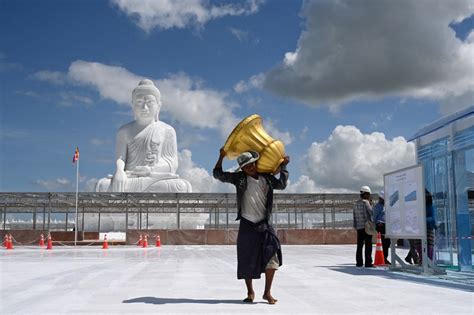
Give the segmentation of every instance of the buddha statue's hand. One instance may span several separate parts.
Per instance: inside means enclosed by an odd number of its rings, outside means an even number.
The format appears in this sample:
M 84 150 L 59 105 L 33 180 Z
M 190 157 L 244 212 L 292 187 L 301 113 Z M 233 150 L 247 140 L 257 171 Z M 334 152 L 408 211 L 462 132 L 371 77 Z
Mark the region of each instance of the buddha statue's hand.
M 148 165 L 155 165 L 157 162 L 157 155 L 152 153 L 150 153 L 146 155 L 145 159 L 145 163 Z
M 162 173 L 152 172 L 149 176 L 155 179 L 161 180 L 174 179 L 178 179 L 179 177 L 179 175 L 171 173 Z
M 147 166 L 136 166 L 134 170 L 126 172 L 129 174 L 133 176 L 142 177 L 149 177 L 152 172 L 152 171 L 151 167 Z

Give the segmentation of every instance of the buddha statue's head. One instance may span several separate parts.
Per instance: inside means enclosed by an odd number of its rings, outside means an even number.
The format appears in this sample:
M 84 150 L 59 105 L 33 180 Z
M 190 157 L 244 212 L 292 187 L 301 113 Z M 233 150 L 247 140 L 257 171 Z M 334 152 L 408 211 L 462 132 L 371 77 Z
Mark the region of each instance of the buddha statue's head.
M 140 81 L 137 87 L 133 90 L 132 95 L 132 102 L 135 120 L 142 124 L 149 124 L 154 121 L 158 121 L 159 113 L 161 106 L 161 94 L 152 81 L 148 79 L 145 79 Z

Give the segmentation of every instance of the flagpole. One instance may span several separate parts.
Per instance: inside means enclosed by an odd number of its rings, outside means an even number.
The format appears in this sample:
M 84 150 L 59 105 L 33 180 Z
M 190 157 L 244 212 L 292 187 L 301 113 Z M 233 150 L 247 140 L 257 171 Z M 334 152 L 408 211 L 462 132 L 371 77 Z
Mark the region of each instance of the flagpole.
M 76 246 L 77 242 L 77 238 L 78 226 L 77 222 L 78 212 L 78 192 L 79 174 L 79 159 L 77 159 L 76 176 L 76 194 L 75 213 L 75 233 L 74 246 Z

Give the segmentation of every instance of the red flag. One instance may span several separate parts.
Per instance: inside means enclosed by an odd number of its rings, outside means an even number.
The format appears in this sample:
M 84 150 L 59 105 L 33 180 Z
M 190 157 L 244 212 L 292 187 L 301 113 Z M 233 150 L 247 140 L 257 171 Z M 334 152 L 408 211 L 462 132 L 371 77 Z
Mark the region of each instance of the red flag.
M 75 153 L 73 157 L 72 162 L 73 164 L 77 161 L 79 160 L 79 150 L 77 146 L 75 152 Z

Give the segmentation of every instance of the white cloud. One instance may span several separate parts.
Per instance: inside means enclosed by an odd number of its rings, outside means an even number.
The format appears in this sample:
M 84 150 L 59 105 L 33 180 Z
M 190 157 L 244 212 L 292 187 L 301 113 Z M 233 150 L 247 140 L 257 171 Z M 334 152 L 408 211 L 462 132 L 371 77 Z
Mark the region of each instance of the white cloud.
M 11 62 L 7 61 L 7 55 L 2 52 L 0 52 L 0 73 L 12 71 L 19 71 L 23 70 L 24 67 L 20 64 L 15 62 Z
M 11 139 L 15 140 L 31 138 L 33 134 L 31 131 L 18 129 L 9 129 L 2 127 L 0 130 L 0 139 L 4 140 Z
M 17 94 L 28 96 L 34 98 L 41 98 L 41 95 L 38 93 L 34 91 L 28 90 L 18 90 L 14 92 Z
M 73 92 L 69 91 L 63 91 L 59 93 L 59 95 L 61 99 L 59 102 L 60 105 L 65 106 L 71 106 L 75 104 L 76 103 L 81 103 L 87 105 L 92 105 L 94 101 L 90 98 L 86 96 L 79 95 Z
M 178 121 L 194 127 L 218 129 L 222 135 L 227 135 L 239 120 L 231 111 L 236 105 L 226 100 L 227 95 L 221 92 L 204 88 L 199 80 L 194 80 L 185 74 L 179 73 L 160 80 L 154 80 L 162 95 L 163 111 L 170 113 L 172 117 Z M 75 83 L 90 86 L 98 90 L 102 97 L 113 100 L 119 104 L 130 106 L 131 102 L 131 93 L 133 89 L 143 77 L 134 74 L 122 67 L 105 65 L 100 63 L 83 61 L 79 60 L 71 64 L 68 75 Z
M 110 99 L 122 105 L 130 106 L 131 102 L 131 91 L 143 77 L 135 75 L 124 68 L 116 66 L 110 66 L 95 62 L 90 62 L 78 60 L 71 63 L 67 76 L 75 83 L 92 87 L 96 89 L 103 98 Z
M 456 97 L 446 98 L 440 101 L 440 113 L 443 115 L 447 115 L 454 112 L 459 111 L 467 107 L 472 106 L 474 105 L 474 90 L 465 93 Z
M 305 126 L 302 130 L 299 136 L 300 141 L 301 140 L 305 140 L 309 131 L 309 127 Z
M 289 131 L 283 132 L 279 130 L 279 129 L 275 127 L 275 122 L 270 119 L 266 119 L 263 121 L 263 125 L 265 130 L 272 138 L 277 139 L 281 141 L 286 145 L 290 145 L 293 141 L 293 137 Z
M 233 185 L 225 184 L 213 178 L 212 174 L 210 174 L 203 168 L 197 166 L 192 160 L 192 152 L 185 149 L 179 153 L 179 165 L 177 173 L 180 177 L 185 179 L 189 181 L 192 186 L 193 192 L 235 192 L 235 188 Z
M 204 87 L 201 80 L 192 78 L 183 73 L 170 75 L 165 79 L 154 80 L 156 86 L 160 89 L 163 104 L 162 111 L 169 113 L 174 120 L 193 127 L 218 130 L 225 138 L 240 120 L 232 111 L 238 105 L 228 100 L 226 93 Z M 122 67 L 105 65 L 100 63 L 79 60 L 73 62 L 69 68 L 67 76 L 72 83 L 89 86 L 97 90 L 103 98 L 109 99 L 123 105 L 130 106 L 132 90 L 143 77 L 135 74 Z M 275 134 L 281 135 L 282 139 L 289 144 L 292 139 L 288 132 L 280 132 L 272 123 L 270 126 Z
M 263 86 L 262 85 L 265 78 L 265 74 L 261 73 L 250 77 L 248 80 L 242 80 L 237 83 L 234 87 L 234 91 L 237 93 L 241 93 L 246 92 L 251 89 L 255 89 L 255 88 L 259 89 Z
M 246 81 L 242 80 L 235 84 L 234 87 L 234 91 L 237 93 L 242 93 L 252 88 Z
M 319 192 L 318 188 L 316 186 L 315 182 L 307 176 L 303 175 L 294 183 L 293 184 L 291 180 L 289 180 L 286 189 L 282 192 L 287 193 L 315 193 Z
M 87 192 L 93 192 L 95 191 L 95 187 L 98 181 L 98 179 L 96 178 L 89 178 L 91 179 L 86 179 L 84 183 L 82 185 L 82 191 Z
M 372 100 L 388 96 L 423 98 L 442 101 L 448 99 L 459 97 L 474 89 L 474 35 L 470 35 L 463 41 L 456 37 L 449 25 L 461 21 L 474 13 L 474 4 L 473 0 L 439 1 L 402 1 L 380 0 L 353 1 L 347 0 L 335 1 L 330 0 L 306 1 L 301 12 L 306 22 L 306 28 L 301 34 L 295 51 L 286 53 L 283 62 L 267 73 L 264 82 L 264 87 L 280 95 L 297 99 L 311 105 L 326 105 L 335 106 L 358 99 Z
M 176 130 L 177 134 L 177 138 L 179 139 L 179 148 L 187 148 L 191 146 L 202 145 L 202 143 L 206 142 L 207 140 L 206 136 L 194 131 L 195 132 L 189 132 L 189 128 L 180 128 Z
M 42 70 L 30 75 L 30 78 L 41 81 L 49 82 L 58 85 L 63 85 L 68 82 L 67 81 L 67 77 L 64 73 L 57 71 Z
M 192 184 L 193 192 L 210 192 L 233 193 L 235 192 L 235 187 L 229 184 L 223 183 L 213 178 L 213 176 L 205 169 L 197 166 L 192 160 L 192 152 L 186 149 L 179 152 L 179 166 L 177 171 L 181 178 L 188 180 Z M 286 189 L 282 191 L 278 190 L 274 191 L 277 193 L 352 193 L 358 189 L 332 188 L 328 189 L 317 185 L 313 179 L 306 175 L 302 175 L 293 183 L 291 179 L 288 182 Z
M 110 141 L 102 139 L 96 138 L 92 138 L 90 141 L 90 143 L 96 146 L 101 146 L 109 142 Z
M 357 189 L 351 190 L 340 188 L 329 188 L 318 187 L 314 180 L 310 178 L 306 175 L 301 175 L 294 184 L 290 179 L 288 182 L 287 188 L 282 192 L 287 193 L 353 193 L 357 191 Z M 275 192 L 280 192 L 279 190 Z
M 242 102 L 244 102 L 249 109 L 252 108 L 254 108 L 263 103 L 263 99 L 259 96 L 253 96 L 249 94 L 242 96 Z
M 74 187 L 74 186 L 71 181 L 65 178 L 55 178 L 57 179 L 49 180 L 36 180 L 35 183 L 37 185 L 48 191 L 72 191 Z
M 190 77 L 184 73 L 171 74 L 166 78 L 153 81 L 159 89 L 162 97 L 162 111 L 170 114 L 172 119 L 189 126 L 197 128 L 206 128 L 216 130 L 225 138 L 241 119 L 232 112 L 238 105 L 228 99 L 227 93 L 204 87 L 202 80 Z M 98 91 L 102 98 L 111 100 L 120 105 L 131 106 L 131 95 L 133 89 L 143 77 L 135 74 L 122 67 L 78 60 L 71 63 L 68 73 L 64 75 L 70 84 L 88 86 Z M 274 135 L 288 144 L 293 140 L 288 132 L 279 131 L 270 119 L 268 124 Z M 77 101 L 81 101 L 88 104 L 88 98 L 79 99 L 77 95 L 68 94 L 69 98 Z
M 149 32 L 155 28 L 162 29 L 195 27 L 203 27 L 203 25 L 211 20 L 221 18 L 225 16 L 232 16 L 249 15 L 258 12 L 260 5 L 264 2 L 261 0 L 248 0 L 243 4 L 225 4 L 218 6 L 209 5 L 209 1 L 201 0 L 111 0 L 119 9 L 125 13 L 144 31 Z
M 247 41 L 248 39 L 249 34 L 247 31 L 243 31 L 243 30 L 231 27 L 230 26 L 229 30 L 233 36 L 234 36 L 241 42 Z
M 66 178 L 55 178 L 57 179 L 45 180 L 36 180 L 35 184 L 47 191 L 54 192 L 58 191 L 63 192 L 69 192 L 76 191 L 76 185 L 75 178 L 73 181 Z M 89 178 L 86 176 L 79 176 L 79 191 L 89 192 L 93 192 L 95 190 L 95 186 L 98 180 L 97 178 Z
M 375 132 L 368 134 L 364 134 L 354 126 L 337 126 L 327 140 L 321 143 L 315 142 L 311 145 L 303 159 L 303 172 L 308 178 L 303 182 L 313 181 L 317 187 L 326 191 L 336 189 L 355 191 L 363 185 L 368 185 L 375 189 L 380 189 L 383 185 L 383 174 L 394 170 L 413 165 L 415 161 L 415 148 L 413 143 L 409 143 L 402 137 L 397 137 L 392 140 L 386 139 L 383 133 Z
M 240 120 L 232 113 L 232 109 L 238 105 L 226 100 L 227 95 L 225 93 L 202 87 L 200 81 L 194 80 L 185 74 L 180 72 L 180 74 L 172 75 L 166 79 L 156 80 L 155 83 L 162 93 L 163 103 L 163 110 L 168 112 L 177 120 L 197 128 L 209 128 L 219 130 L 223 136 L 227 136 L 232 129 Z
M 286 53 L 285 54 L 284 59 L 283 61 L 286 66 L 292 66 L 295 62 L 298 55 L 298 52 L 288 52 Z

